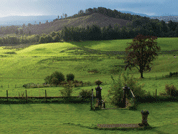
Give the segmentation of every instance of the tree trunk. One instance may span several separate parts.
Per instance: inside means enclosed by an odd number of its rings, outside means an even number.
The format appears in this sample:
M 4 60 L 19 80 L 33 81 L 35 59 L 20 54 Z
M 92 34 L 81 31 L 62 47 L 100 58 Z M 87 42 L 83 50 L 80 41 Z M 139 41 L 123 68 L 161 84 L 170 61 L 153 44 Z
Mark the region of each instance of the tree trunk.
M 141 71 L 141 78 L 145 78 L 143 76 L 143 71 Z

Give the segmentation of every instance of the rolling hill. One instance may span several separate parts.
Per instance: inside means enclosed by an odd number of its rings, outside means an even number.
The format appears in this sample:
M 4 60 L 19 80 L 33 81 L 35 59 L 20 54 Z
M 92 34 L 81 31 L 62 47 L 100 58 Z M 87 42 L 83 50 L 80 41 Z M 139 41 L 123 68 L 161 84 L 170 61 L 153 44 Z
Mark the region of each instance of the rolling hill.
M 47 34 L 54 31 L 61 31 L 64 26 L 69 27 L 73 26 L 74 27 L 86 27 L 94 24 L 99 26 L 101 27 L 108 26 L 110 23 L 112 27 L 116 24 L 120 25 L 120 27 L 127 26 L 128 23 L 131 23 L 131 21 L 122 19 L 120 19 L 109 17 L 105 15 L 98 13 L 94 13 L 92 14 L 83 16 L 75 18 L 70 18 L 55 20 L 52 21 L 54 22 L 49 22 L 33 25 L 26 27 L 23 29 L 24 33 L 28 34 L 30 30 L 31 34 L 41 34 L 45 33 Z

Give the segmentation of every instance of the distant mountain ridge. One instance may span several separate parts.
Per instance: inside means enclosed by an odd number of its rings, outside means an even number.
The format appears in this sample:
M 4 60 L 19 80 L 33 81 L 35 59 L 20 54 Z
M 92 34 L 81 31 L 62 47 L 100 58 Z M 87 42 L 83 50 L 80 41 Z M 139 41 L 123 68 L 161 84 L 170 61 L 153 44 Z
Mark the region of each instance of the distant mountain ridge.
M 170 21 L 170 20 L 174 22 L 178 22 L 178 15 L 176 16 L 177 15 L 171 16 L 151 16 L 144 14 L 131 12 L 129 11 L 122 11 L 120 12 L 126 13 L 130 13 L 132 15 L 139 15 L 143 17 L 148 17 L 152 19 L 157 19 L 161 21 L 162 20 L 166 22 Z
M 48 20 L 48 22 L 50 22 L 57 18 L 57 16 L 55 15 L 51 15 L 45 16 L 46 15 L 42 16 L 12 16 L 4 17 L 0 18 L 0 25 L 2 26 L 6 26 L 15 25 L 22 26 L 23 24 L 28 25 L 28 23 L 35 24 L 39 24 L 39 22 L 44 23 Z
M 152 19 L 157 19 L 161 21 L 162 20 L 166 22 L 170 21 L 171 20 L 173 22 L 178 22 L 178 16 L 160 16 L 156 17 L 149 17 Z

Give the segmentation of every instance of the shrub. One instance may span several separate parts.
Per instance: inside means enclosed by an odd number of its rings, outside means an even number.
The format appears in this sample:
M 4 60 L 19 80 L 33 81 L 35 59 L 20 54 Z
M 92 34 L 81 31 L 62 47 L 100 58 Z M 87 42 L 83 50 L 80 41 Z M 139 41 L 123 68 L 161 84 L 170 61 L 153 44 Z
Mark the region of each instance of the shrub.
M 108 98 L 110 99 L 110 103 L 118 106 L 122 106 L 122 102 L 123 94 L 122 85 L 120 81 L 118 81 L 117 85 L 116 83 L 111 86 L 111 90 L 108 91 Z M 111 96 L 113 97 L 110 97 Z
M 42 35 L 39 40 L 39 43 L 45 43 L 45 39 Z
M 160 92 L 159 95 L 162 96 L 166 96 L 167 94 L 163 92 Z
M 52 76 L 48 76 L 44 79 L 45 81 L 45 83 L 50 84 L 52 83 Z
M 15 52 L 7 52 L 4 54 L 18 54 Z
M 74 80 L 73 83 L 78 83 L 80 81 Z
M 68 84 L 63 87 L 65 88 L 60 91 L 62 96 L 69 97 L 71 96 L 72 90 L 72 86 Z
M 51 35 L 47 35 L 45 38 L 45 39 L 46 42 L 44 43 L 48 43 L 53 42 L 53 39 Z
M 138 84 L 137 86 L 137 80 L 136 82 L 133 78 L 133 74 L 130 79 L 129 76 L 129 75 L 127 71 L 126 72 L 126 76 L 125 73 L 123 73 L 119 72 L 119 77 L 117 82 L 116 83 L 111 74 L 111 77 L 113 81 L 113 83 L 111 87 L 111 90 L 107 91 L 109 92 L 107 96 L 109 97 L 110 101 L 110 103 L 118 106 L 122 106 L 123 98 L 123 87 L 124 87 L 126 83 L 128 88 L 129 87 L 133 92 L 135 96 L 135 97 L 144 96 L 146 95 L 146 91 L 142 90 L 142 88 L 144 85 L 139 86 Z M 131 93 L 129 92 L 128 96 L 125 96 L 129 99 L 131 99 Z M 121 78 L 122 75 L 123 81 Z
M 24 84 L 23 87 L 27 88 L 27 84 Z
M 74 76 L 75 78 L 74 74 L 67 74 L 66 77 L 67 77 L 67 81 L 72 80 L 70 81 L 74 81 Z
M 30 35 L 32 36 L 28 36 L 26 39 L 26 43 L 34 43 L 39 42 L 39 37 L 40 39 L 39 35 Z
M 60 72 L 56 71 L 51 75 L 52 78 L 56 77 L 54 78 L 57 78 L 59 83 L 63 81 L 65 81 L 64 75 Z
M 60 85 L 64 85 L 68 83 L 66 81 L 62 81 L 61 83 L 60 81 Z
M 170 71 L 170 77 L 175 76 L 177 76 L 178 74 L 178 72 L 171 73 Z
M 171 96 L 175 96 L 173 97 L 178 96 L 178 91 L 174 86 L 174 85 L 169 86 L 166 84 L 165 86 L 166 94 Z
M 28 88 L 30 88 L 31 85 L 34 85 L 34 83 L 26 83 L 28 84 L 24 84 L 23 87 Z
M 130 100 L 131 106 L 129 106 L 129 110 L 136 110 L 137 104 L 136 103 L 136 99 L 135 98 L 131 98 L 131 102 Z
M 122 70 L 120 67 L 116 67 L 110 70 L 111 75 L 112 74 L 116 74 Z
M 57 35 L 53 37 L 53 41 L 55 42 L 59 42 L 60 41 L 60 37 L 61 36 Z
M 96 80 L 95 83 L 97 85 L 99 85 L 103 83 L 104 82 L 99 81 L 101 80 Z
M 91 85 L 93 84 L 89 81 L 87 82 L 85 82 L 84 85 L 92 86 Z
M 59 83 L 58 79 L 55 77 L 53 77 L 51 81 L 52 83 L 53 84 L 58 85 Z
M 139 96 L 142 97 L 150 94 L 151 93 L 144 91 L 146 90 L 142 90 L 142 88 L 143 88 L 145 84 L 140 85 L 136 84 L 139 82 L 135 80 L 134 81 L 133 74 L 129 79 L 129 74 L 127 72 L 127 76 L 123 74 L 122 75 L 124 79 L 123 84 L 124 87 L 127 83 L 127 85 L 133 92 L 135 96 Z M 131 94 L 129 91 L 129 95 L 128 98 L 130 99 L 131 98 Z
M 87 90 L 81 89 L 83 90 L 79 93 L 79 97 L 80 95 L 83 99 L 87 97 L 91 97 L 92 93 L 92 91 L 91 90 Z

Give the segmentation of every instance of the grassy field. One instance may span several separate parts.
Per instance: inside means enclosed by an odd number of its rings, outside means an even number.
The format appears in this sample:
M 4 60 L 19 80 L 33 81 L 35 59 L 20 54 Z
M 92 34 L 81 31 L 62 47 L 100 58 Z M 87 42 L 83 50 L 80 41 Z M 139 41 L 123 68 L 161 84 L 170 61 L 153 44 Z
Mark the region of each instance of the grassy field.
M 25 91 L 23 84 L 30 83 L 44 83 L 44 78 L 55 71 L 62 72 L 65 76 L 70 73 L 74 74 L 76 80 L 87 82 L 89 81 L 93 83 L 97 78 L 104 82 L 102 86 L 102 96 L 106 95 L 112 84 L 111 73 L 116 80 L 118 77 L 117 72 L 119 67 L 124 67 L 123 52 L 128 45 L 126 44 L 132 41 L 131 39 L 126 39 L 124 40 L 94 41 L 78 42 L 66 42 L 32 45 L 22 49 L 15 49 L 19 46 L 13 46 L 12 49 L 4 49 L 7 47 L 0 47 L 0 60 L 1 64 L 0 69 L 0 96 L 6 96 L 6 90 L 8 90 L 10 96 L 18 96 L 18 93 L 21 93 Z M 121 110 L 114 110 L 90 111 L 90 104 L 8 104 L 10 105 L 0 104 L 0 109 L 1 124 L 0 132 L 3 133 L 126 133 L 125 131 L 117 130 L 98 130 L 93 128 L 93 126 L 98 124 L 139 123 L 141 122 L 141 110 L 146 108 L 150 111 L 150 115 L 148 117 L 148 122 L 154 129 L 145 131 L 139 130 L 128 131 L 127 133 L 173 133 L 177 131 L 177 124 L 178 120 L 176 115 L 178 103 L 176 102 L 166 102 L 162 103 L 153 103 L 139 104 L 137 111 Z M 157 89 L 158 94 L 165 91 L 165 84 L 172 84 L 178 88 L 177 77 L 169 78 L 162 78 L 163 75 L 167 75 L 171 72 L 177 72 L 178 59 L 172 55 L 178 55 L 178 52 L 172 50 L 178 50 L 177 42 L 178 38 L 157 38 L 158 46 L 161 46 L 161 51 L 157 59 L 153 61 L 152 70 L 143 73 L 144 79 L 139 79 L 140 74 L 136 68 L 133 68 L 131 72 L 138 81 L 139 84 L 145 83 L 143 89 L 152 93 Z M 52 87 L 48 88 L 28 88 L 27 91 L 29 96 L 44 96 L 44 90 L 47 89 L 47 96 L 58 96 L 62 87 Z M 93 85 L 86 87 L 81 87 L 73 88 L 72 96 L 77 96 L 82 89 L 92 90 L 97 86 Z M 91 73 L 93 70 L 98 70 L 98 73 Z

